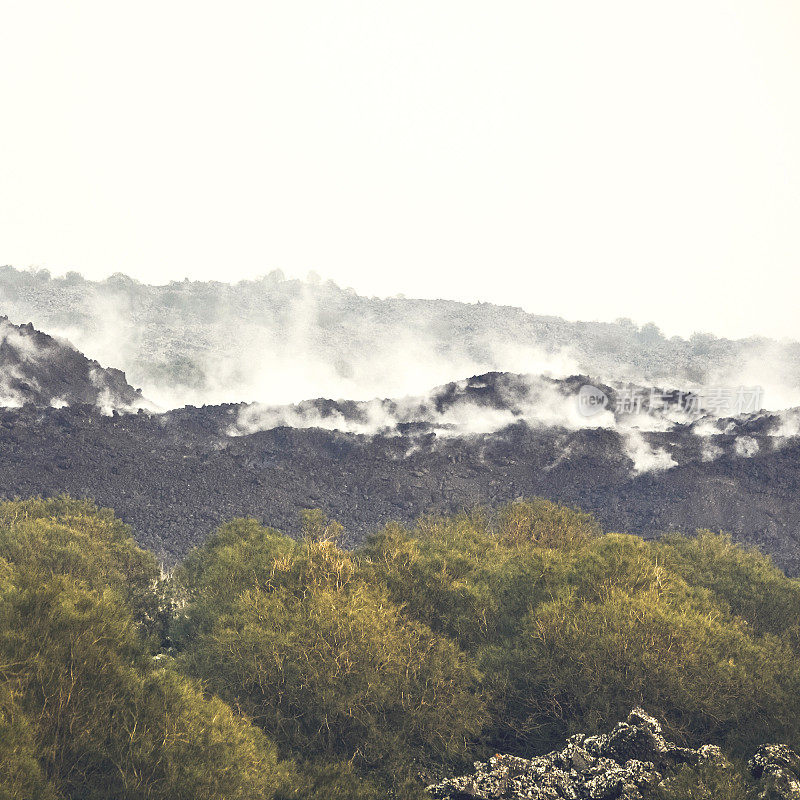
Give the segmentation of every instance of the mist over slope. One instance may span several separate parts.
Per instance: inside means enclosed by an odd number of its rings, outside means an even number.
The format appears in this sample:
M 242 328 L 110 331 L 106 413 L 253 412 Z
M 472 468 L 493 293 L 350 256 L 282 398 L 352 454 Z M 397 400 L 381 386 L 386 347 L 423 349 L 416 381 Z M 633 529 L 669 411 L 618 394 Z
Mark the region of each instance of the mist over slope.
M 524 496 L 543 496 L 595 512 L 605 528 L 651 536 L 670 531 L 694 532 L 698 528 L 730 531 L 739 542 L 758 546 L 791 574 L 800 574 L 800 512 L 795 501 L 800 491 L 800 441 L 796 415 L 757 413 L 731 419 L 687 416 L 673 404 L 662 411 L 629 417 L 600 414 L 580 425 L 581 415 L 571 412 L 585 377 L 561 381 L 493 373 L 437 388 L 422 398 L 419 416 L 410 402 L 382 401 L 382 409 L 406 409 L 405 415 L 366 435 L 355 431 L 374 404 L 320 400 L 272 410 L 242 404 L 184 408 L 161 414 L 141 413 L 106 416 L 88 407 L 0 409 L 0 496 L 57 495 L 64 492 L 114 506 L 122 518 L 133 526 L 139 542 L 172 564 L 201 542 L 222 522 L 236 516 L 251 516 L 293 534 L 299 532 L 301 510 L 318 507 L 345 525 L 347 546 L 355 546 L 391 519 L 408 522 L 427 512 L 452 513 L 482 504 L 494 505 Z M 285 413 L 296 417 L 293 427 L 280 424 Z M 475 431 L 475 420 L 484 420 L 486 431 Z M 261 423 L 243 431 L 242 420 Z M 304 428 L 303 419 L 319 424 Z M 459 426 L 462 417 L 473 427 Z
M 4 315 L 0 319 L 0 406 L 15 407 L 29 404 L 58 407 L 85 404 L 95 406 L 109 413 L 113 410 L 134 410 L 146 404 L 141 393 L 128 384 L 124 373 L 117 369 L 103 367 L 95 361 L 88 359 L 67 341 L 55 338 L 35 329 L 32 324 L 14 325 Z
M 762 339 L 728 340 L 708 334 L 667 338 L 653 325 L 638 326 L 624 319 L 615 323 L 575 322 L 490 304 L 401 298 L 367 298 L 329 282 L 287 280 L 277 271 L 261 279 L 230 284 L 218 282 L 178 282 L 153 287 L 119 274 L 95 283 L 75 273 L 56 279 L 45 271 L 21 271 L 6 266 L 0 270 L 0 308 L 14 321 L 30 321 L 47 331 L 64 335 L 91 358 L 121 367 L 146 396 L 165 408 L 194 404 L 251 401 L 273 404 L 291 403 L 312 397 L 365 399 L 421 393 L 441 383 L 493 370 L 565 376 L 584 372 L 602 380 L 697 389 L 704 386 L 761 385 L 766 408 L 783 408 L 800 404 L 800 344 Z

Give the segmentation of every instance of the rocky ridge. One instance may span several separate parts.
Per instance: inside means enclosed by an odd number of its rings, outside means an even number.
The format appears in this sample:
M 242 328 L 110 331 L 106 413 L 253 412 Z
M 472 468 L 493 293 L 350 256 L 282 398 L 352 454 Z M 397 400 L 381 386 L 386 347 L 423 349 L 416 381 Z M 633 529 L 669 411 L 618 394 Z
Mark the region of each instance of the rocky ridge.
M 510 755 L 497 754 L 486 762 L 475 762 L 473 774 L 449 779 L 427 787 L 432 797 L 450 800 L 491 800 L 524 798 L 528 800 L 640 800 L 658 796 L 657 791 L 666 787 L 670 778 L 684 765 L 695 767 L 725 764 L 725 758 L 719 747 L 707 744 L 697 749 L 680 747 L 666 740 L 659 722 L 640 708 L 635 708 L 624 722 L 618 723 L 610 733 L 597 735 L 577 734 L 569 738 L 564 749 L 529 759 Z M 800 756 L 785 745 L 762 745 L 748 764 L 759 800 L 800 800 Z

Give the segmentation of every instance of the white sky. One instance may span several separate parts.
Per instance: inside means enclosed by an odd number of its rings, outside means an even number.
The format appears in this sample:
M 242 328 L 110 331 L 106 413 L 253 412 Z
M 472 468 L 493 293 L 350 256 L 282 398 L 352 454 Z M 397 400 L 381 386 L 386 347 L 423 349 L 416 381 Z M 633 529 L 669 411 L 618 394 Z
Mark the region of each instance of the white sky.
M 621 0 L 328 2 L 0 2 L 0 263 L 46 266 L 58 274 L 72 268 L 96 278 L 121 270 L 150 283 L 184 278 L 234 280 L 278 269 L 301 277 L 311 270 L 368 294 L 446 297 L 507 303 L 571 318 L 656 320 L 668 333 L 705 329 L 732 336 L 753 332 L 800 337 L 800 4 L 795 0 Z

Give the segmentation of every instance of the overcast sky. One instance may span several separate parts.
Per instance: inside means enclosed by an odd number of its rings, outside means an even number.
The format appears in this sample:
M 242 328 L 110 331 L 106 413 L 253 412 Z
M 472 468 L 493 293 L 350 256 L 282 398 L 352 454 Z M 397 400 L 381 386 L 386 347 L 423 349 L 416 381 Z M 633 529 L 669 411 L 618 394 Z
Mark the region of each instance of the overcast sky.
M 57 273 L 72 269 L 99 278 L 120 270 L 150 283 L 182 278 L 236 280 L 277 269 L 301 277 L 311 270 L 368 294 L 481 299 L 574 318 L 655 320 L 670 334 L 702 329 L 735 336 L 752 332 L 800 337 L 800 8 L 798 0 L 603 0 L 303 2 L 0 2 L 0 263 L 45 266 Z

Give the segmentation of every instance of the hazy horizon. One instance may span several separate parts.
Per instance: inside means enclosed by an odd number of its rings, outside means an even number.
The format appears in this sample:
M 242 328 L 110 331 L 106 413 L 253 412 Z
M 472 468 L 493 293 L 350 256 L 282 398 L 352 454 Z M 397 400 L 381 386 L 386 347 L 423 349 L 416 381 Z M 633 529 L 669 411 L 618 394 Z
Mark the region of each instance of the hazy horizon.
M 744 339 L 761 338 L 787 342 L 800 342 L 800 328 L 797 335 L 772 336 L 757 331 L 735 335 L 727 335 L 688 321 L 685 326 L 674 327 L 668 319 L 663 325 L 659 320 L 631 315 L 582 317 L 552 312 L 536 307 L 530 307 L 518 302 L 496 302 L 480 297 L 473 299 L 461 299 L 450 296 L 434 295 L 415 295 L 404 292 L 386 293 L 367 293 L 313 270 L 303 274 L 288 274 L 285 270 L 278 268 L 228 280 L 202 277 L 173 277 L 162 280 L 151 280 L 146 277 L 142 278 L 127 272 L 118 271 L 89 276 L 76 269 L 59 270 L 49 266 L 33 265 L 22 267 L 11 264 L 0 264 L 0 268 L 9 267 L 20 272 L 45 272 L 55 279 L 64 278 L 71 273 L 76 274 L 86 281 L 99 284 L 118 276 L 123 276 L 144 286 L 163 287 L 187 282 L 205 284 L 215 283 L 230 286 L 262 280 L 273 274 L 281 274 L 286 281 L 297 281 L 311 286 L 332 283 L 344 291 L 350 291 L 361 297 L 381 300 L 396 299 L 442 301 L 475 305 L 484 304 L 523 310 L 528 315 L 559 318 L 569 322 L 592 322 L 613 324 L 623 322 L 630 322 L 640 328 L 647 325 L 656 325 L 665 337 L 687 339 L 695 335 L 709 334 L 719 338 L 736 341 Z M 32 321 L 19 319 L 11 322 L 22 324 Z M 0 314 L 4 313 L 0 307 Z
M 13 323 L 32 321 L 37 328 L 66 340 L 103 365 L 121 368 L 144 396 L 161 408 L 232 402 L 290 403 L 313 397 L 346 398 L 352 400 L 417 395 L 448 382 L 493 371 L 562 377 L 581 374 L 595 379 L 703 391 L 721 387 L 759 387 L 764 408 L 786 408 L 800 405 L 800 343 L 762 339 L 736 341 L 707 335 L 667 338 L 652 323 L 640 326 L 622 318 L 615 323 L 574 322 L 488 303 L 472 306 L 453 301 L 387 300 L 365 296 L 319 279 L 303 282 L 273 272 L 262 280 L 236 283 L 174 282 L 154 287 L 131 278 L 91 282 L 74 273 L 65 279 L 5 267 L 0 270 L 0 306 Z
M 250 278 L 277 269 L 298 278 L 312 270 L 364 295 L 430 297 L 514 305 L 535 313 L 579 319 L 654 321 L 668 335 L 703 330 L 722 336 L 800 336 L 794 300 L 800 293 L 800 48 L 800 5 L 782 0 L 653 4 L 628 0 L 486 4 L 481 2 L 293 4 L 244 2 L 227 9 L 188 3 L 120 5 L 83 0 L 69 4 L 0 2 L 0 95 L 5 121 L 0 131 L 0 263 L 79 272 L 93 279 L 121 271 L 145 282 Z

